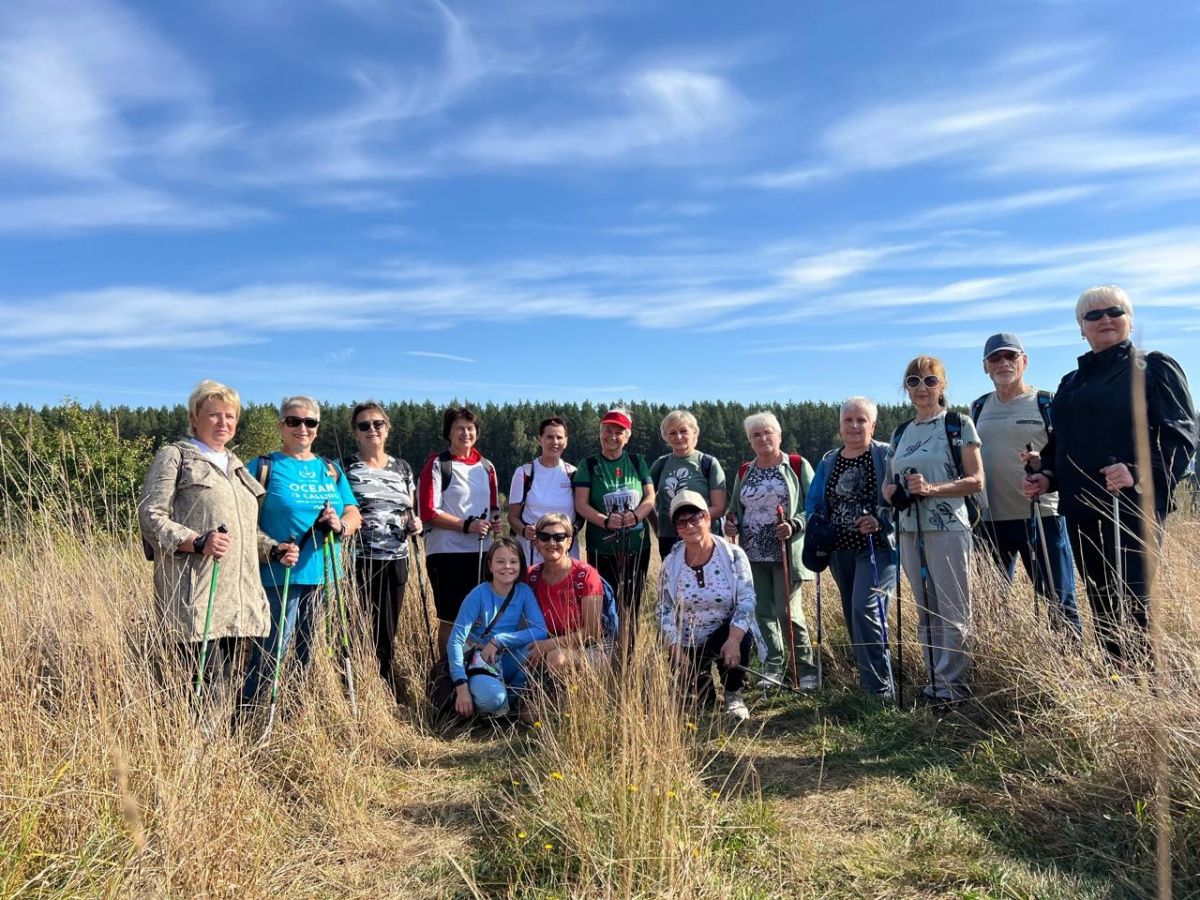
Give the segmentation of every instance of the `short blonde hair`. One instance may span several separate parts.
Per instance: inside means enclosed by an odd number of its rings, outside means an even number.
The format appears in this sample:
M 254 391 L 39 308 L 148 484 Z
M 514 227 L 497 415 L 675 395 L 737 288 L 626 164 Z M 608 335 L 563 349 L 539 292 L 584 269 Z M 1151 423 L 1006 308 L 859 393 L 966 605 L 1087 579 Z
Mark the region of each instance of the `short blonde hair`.
M 694 436 L 699 437 L 699 429 L 698 422 L 693 414 L 687 410 L 677 409 L 668 413 L 661 422 L 660 429 L 660 435 L 665 441 L 667 436 L 667 432 L 670 427 L 677 423 L 681 423 L 688 427 L 692 432 Z
M 299 408 L 305 408 L 310 409 L 316 418 L 320 419 L 320 407 L 318 402 L 313 398 L 303 395 L 296 395 L 285 398 L 281 403 L 280 408 L 280 419 L 286 416 L 289 410 Z
M 201 409 L 208 400 L 215 399 L 222 403 L 226 403 L 234 407 L 235 414 L 240 420 L 241 404 L 240 397 L 237 391 L 230 387 L 211 379 L 206 379 L 199 382 L 194 388 L 188 398 L 189 421 L 188 430 L 189 435 L 194 435 L 190 420 L 198 417 Z
M 761 411 L 750 415 L 744 419 L 744 428 L 747 435 L 753 430 L 757 428 L 767 427 L 782 435 L 782 428 L 776 416 L 771 411 Z
M 878 410 L 876 403 L 872 400 L 864 396 L 855 395 L 847 398 L 841 403 L 839 416 L 844 416 L 848 409 L 855 407 L 860 408 L 867 413 L 870 421 L 877 422 Z
M 574 526 L 570 518 L 564 514 L 559 512 L 551 512 L 545 514 L 538 519 L 534 527 L 536 531 L 541 531 L 551 524 L 558 524 L 565 528 L 569 536 L 574 533 Z
M 1120 287 L 1113 285 L 1106 286 L 1094 286 L 1084 291 L 1078 298 L 1075 311 L 1075 315 L 1078 325 L 1083 326 L 1083 316 L 1092 307 L 1102 304 L 1106 306 L 1117 306 L 1123 309 L 1128 317 L 1133 317 L 1133 304 L 1127 293 Z

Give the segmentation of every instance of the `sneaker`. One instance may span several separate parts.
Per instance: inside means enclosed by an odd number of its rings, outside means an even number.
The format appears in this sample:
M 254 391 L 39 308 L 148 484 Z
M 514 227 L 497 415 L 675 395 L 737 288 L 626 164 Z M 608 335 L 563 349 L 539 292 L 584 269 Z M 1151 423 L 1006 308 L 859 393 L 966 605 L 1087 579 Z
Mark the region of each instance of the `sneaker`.
M 738 721 L 747 721 L 750 717 L 750 713 L 746 705 L 740 692 L 726 692 L 724 700 L 724 712 L 732 718 Z
M 819 687 L 817 676 L 812 674 L 799 677 L 799 688 L 803 691 L 816 691 Z

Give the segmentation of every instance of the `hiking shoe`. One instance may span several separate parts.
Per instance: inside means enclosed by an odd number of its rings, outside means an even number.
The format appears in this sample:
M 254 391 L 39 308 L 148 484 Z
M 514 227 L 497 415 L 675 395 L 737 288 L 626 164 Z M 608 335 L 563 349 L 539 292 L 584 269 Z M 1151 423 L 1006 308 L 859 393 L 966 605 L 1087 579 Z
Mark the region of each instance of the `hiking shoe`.
M 750 717 L 750 713 L 746 705 L 740 692 L 726 692 L 724 700 L 724 712 L 732 718 L 738 721 L 747 721 Z
M 819 686 L 817 676 L 812 674 L 799 677 L 798 687 L 801 691 L 817 691 Z

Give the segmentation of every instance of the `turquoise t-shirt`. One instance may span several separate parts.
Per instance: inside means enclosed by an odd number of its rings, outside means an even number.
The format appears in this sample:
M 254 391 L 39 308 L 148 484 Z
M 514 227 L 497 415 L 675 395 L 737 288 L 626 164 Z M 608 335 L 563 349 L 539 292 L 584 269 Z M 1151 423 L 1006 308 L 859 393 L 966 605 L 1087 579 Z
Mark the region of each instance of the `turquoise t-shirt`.
M 304 460 L 295 459 L 277 451 L 269 455 L 270 474 L 267 492 L 259 509 L 259 528 L 274 540 L 285 542 L 293 535 L 300 539 L 313 524 L 327 500 L 340 517 L 346 506 L 358 506 L 347 480 L 338 463 L 333 463 L 336 479 L 331 477 L 326 460 L 320 457 Z M 291 584 L 320 585 L 324 580 L 324 566 L 320 540 L 311 535 L 302 547 L 297 565 L 292 569 Z M 286 569 L 281 563 L 273 562 L 259 567 L 264 586 L 282 586 Z M 257 480 L 261 461 L 256 458 L 247 465 L 248 470 Z M 333 554 L 340 578 L 340 551 Z

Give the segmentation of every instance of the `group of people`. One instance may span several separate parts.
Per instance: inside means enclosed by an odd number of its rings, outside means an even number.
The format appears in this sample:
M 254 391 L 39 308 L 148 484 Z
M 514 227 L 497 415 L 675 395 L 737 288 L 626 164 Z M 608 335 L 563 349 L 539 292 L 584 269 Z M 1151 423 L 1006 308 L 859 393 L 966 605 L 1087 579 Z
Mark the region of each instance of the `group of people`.
M 1170 356 L 1137 350 L 1130 341 L 1133 306 L 1122 289 L 1102 286 L 1080 295 L 1075 316 L 1090 349 L 1052 395 L 1026 384 L 1027 355 L 1015 334 L 994 334 L 983 346 L 983 368 L 996 387 L 962 414 L 948 408 L 946 368 L 933 355 L 913 358 L 902 379 L 915 414 L 885 441 L 875 440 L 876 403 L 853 396 L 839 408 L 841 446 L 826 453 L 814 469 L 806 459 L 783 451 L 781 425 L 770 411 L 750 415 L 744 424 L 751 455 L 729 483 L 720 461 L 698 449 L 699 424 L 687 410 L 674 410 L 659 425 L 669 452 L 652 461 L 627 449 L 634 424 L 627 410 L 610 408 L 600 422 L 600 452 L 572 465 L 564 460 L 570 428 L 559 416 L 539 424 L 540 454 L 511 475 L 505 537 L 495 468 L 477 448 L 481 421 L 472 409 L 455 405 L 442 414 L 446 449 L 429 457 L 419 473 L 386 450 L 391 420 L 380 403 L 359 403 L 350 414 L 359 452 L 337 462 L 313 454 L 321 410 L 314 399 L 297 395 L 280 404 L 281 449 L 244 464 L 229 451 L 241 410 L 237 392 L 213 381 L 201 382 L 188 400 L 190 436 L 160 449 L 147 475 L 139 510 L 143 536 L 155 559 L 155 593 L 161 620 L 202 688 L 239 691 L 244 705 L 259 703 L 290 646 L 299 665 L 307 663 L 323 599 L 342 576 L 340 544 L 348 545 L 382 677 L 391 683 L 397 622 L 419 535 L 438 620 L 437 652 L 445 655 L 459 715 L 501 715 L 513 710 L 531 673 L 619 662 L 631 651 L 654 539 L 662 559 L 654 618 L 682 691 L 706 706 L 718 702 L 710 668 L 716 663 L 727 715 L 748 718 L 742 687 L 751 671 L 762 688 L 817 689 L 821 670 L 801 601 L 805 585 L 826 569 L 836 584 L 863 691 L 887 700 L 897 692 L 887 625 L 902 568 L 913 591 L 929 701 L 956 703 L 971 692 L 971 554 L 983 548 L 1010 580 L 1020 557 L 1056 628 L 1080 634 L 1073 565 L 1085 580 L 1096 636 L 1113 660 L 1138 665 L 1145 652 L 1149 578 L 1148 545 L 1160 540 L 1172 493 L 1197 445 L 1196 419 L 1185 376 Z M 1142 491 L 1153 491 L 1153 522 L 1140 515 Z M 1150 455 L 1139 467 L 1137 445 L 1148 438 Z M 242 681 L 237 661 L 244 652 L 250 660 Z

